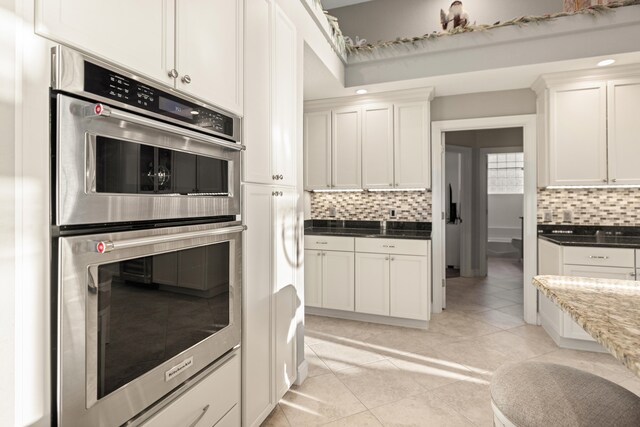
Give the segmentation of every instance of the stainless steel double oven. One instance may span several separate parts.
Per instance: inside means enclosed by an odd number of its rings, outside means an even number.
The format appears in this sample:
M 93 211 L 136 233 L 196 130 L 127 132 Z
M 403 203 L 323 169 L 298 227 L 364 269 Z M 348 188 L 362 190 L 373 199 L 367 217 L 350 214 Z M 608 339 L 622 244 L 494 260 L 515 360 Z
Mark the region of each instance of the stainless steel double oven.
M 117 426 L 139 417 L 141 413 L 184 387 L 187 382 L 240 344 L 242 235 L 244 227 L 237 219 L 240 212 L 240 118 L 108 64 L 61 46 L 52 50 L 51 132 L 53 285 L 56 298 L 52 305 L 58 321 L 52 331 L 54 335 L 56 413 L 55 422 L 62 426 Z

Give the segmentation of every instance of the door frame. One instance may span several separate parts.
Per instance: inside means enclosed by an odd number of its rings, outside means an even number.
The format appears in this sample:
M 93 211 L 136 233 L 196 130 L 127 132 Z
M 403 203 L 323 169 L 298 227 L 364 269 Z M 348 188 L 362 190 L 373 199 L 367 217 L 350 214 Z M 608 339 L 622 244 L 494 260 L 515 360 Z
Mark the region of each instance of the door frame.
M 537 272 L 537 202 L 536 173 L 537 169 L 536 136 L 536 114 L 506 116 L 440 121 L 432 121 L 432 200 L 433 224 L 432 236 L 433 254 L 432 260 L 433 296 L 432 313 L 441 313 L 443 305 L 443 286 L 446 275 L 445 265 L 445 225 L 442 217 L 444 210 L 444 192 L 442 156 L 444 145 L 444 133 L 452 131 L 474 130 L 523 127 L 523 144 L 525 171 L 524 176 L 524 222 L 523 226 L 524 238 L 523 246 L 524 256 L 523 266 L 524 274 L 524 319 L 526 323 L 538 324 L 537 307 L 537 290 L 530 282 Z

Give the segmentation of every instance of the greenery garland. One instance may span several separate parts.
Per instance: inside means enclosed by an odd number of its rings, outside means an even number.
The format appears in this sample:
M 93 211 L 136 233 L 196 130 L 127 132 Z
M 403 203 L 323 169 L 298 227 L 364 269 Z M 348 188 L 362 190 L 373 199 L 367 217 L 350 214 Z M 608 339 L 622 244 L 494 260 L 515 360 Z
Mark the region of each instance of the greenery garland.
M 512 26 L 525 26 L 530 23 L 537 23 L 555 20 L 562 17 L 584 14 L 593 16 L 608 12 L 614 9 L 627 6 L 640 5 L 640 0 L 623 0 L 605 5 L 595 5 L 573 12 L 563 12 L 538 16 L 522 16 L 508 21 L 492 24 L 469 25 L 465 27 L 458 27 L 449 31 L 435 32 L 414 37 L 400 37 L 394 40 L 388 41 L 381 41 L 374 43 L 363 43 L 356 45 L 346 43 L 345 39 L 339 27 L 337 18 L 330 15 L 326 12 L 324 12 L 332 30 L 332 36 L 339 50 L 344 48 L 348 55 L 369 53 L 379 48 L 403 45 L 407 46 L 410 45 L 417 47 L 419 42 L 437 39 L 441 37 L 471 32 L 486 31 L 491 29 Z M 321 0 L 314 0 L 317 6 L 322 8 Z

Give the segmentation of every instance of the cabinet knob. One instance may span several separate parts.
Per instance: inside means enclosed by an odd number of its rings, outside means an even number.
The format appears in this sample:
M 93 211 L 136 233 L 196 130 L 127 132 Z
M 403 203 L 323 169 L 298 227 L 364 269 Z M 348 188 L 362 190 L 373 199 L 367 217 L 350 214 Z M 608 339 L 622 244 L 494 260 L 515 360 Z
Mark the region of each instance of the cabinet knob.
M 607 179 L 603 179 L 602 182 L 607 183 Z
M 396 259 L 392 257 L 391 256 L 390 261 L 394 261 Z
M 634 277 L 635 279 L 636 274 L 634 272 L 630 272 L 629 275 L 630 277 Z
M 182 80 L 182 82 L 186 84 L 190 84 L 191 82 L 191 77 L 188 75 L 184 75 L 186 76 L 183 76 L 181 80 Z
M 392 187 L 393 187 L 393 183 L 390 183 L 389 186 Z
M 327 188 L 331 188 L 331 185 L 329 184 L 326 185 Z
M 318 252 L 317 256 L 318 254 L 318 256 L 322 256 L 322 252 Z
M 389 257 L 385 257 L 385 260 L 389 260 Z
M 176 78 L 178 77 L 178 73 L 176 69 L 172 69 L 168 72 L 168 76 L 175 79 Z
M 277 176 L 279 177 L 278 178 L 281 180 L 285 179 L 284 178 L 282 174 L 281 174 Z
M 610 180 L 615 183 L 616 181 L 617 183 L 617 179 L 613 178 L 615 179 Z

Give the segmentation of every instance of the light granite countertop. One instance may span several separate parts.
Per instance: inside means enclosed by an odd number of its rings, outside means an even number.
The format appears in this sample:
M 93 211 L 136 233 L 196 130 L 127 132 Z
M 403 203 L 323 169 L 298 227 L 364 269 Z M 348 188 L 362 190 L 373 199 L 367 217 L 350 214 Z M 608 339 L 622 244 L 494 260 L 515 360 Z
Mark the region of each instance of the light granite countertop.
M 636 281 L 558 276 L 535 276 L 532 284 L 570 315 L 574 320 L 636 375 L 640 377 L 640 282 Z

